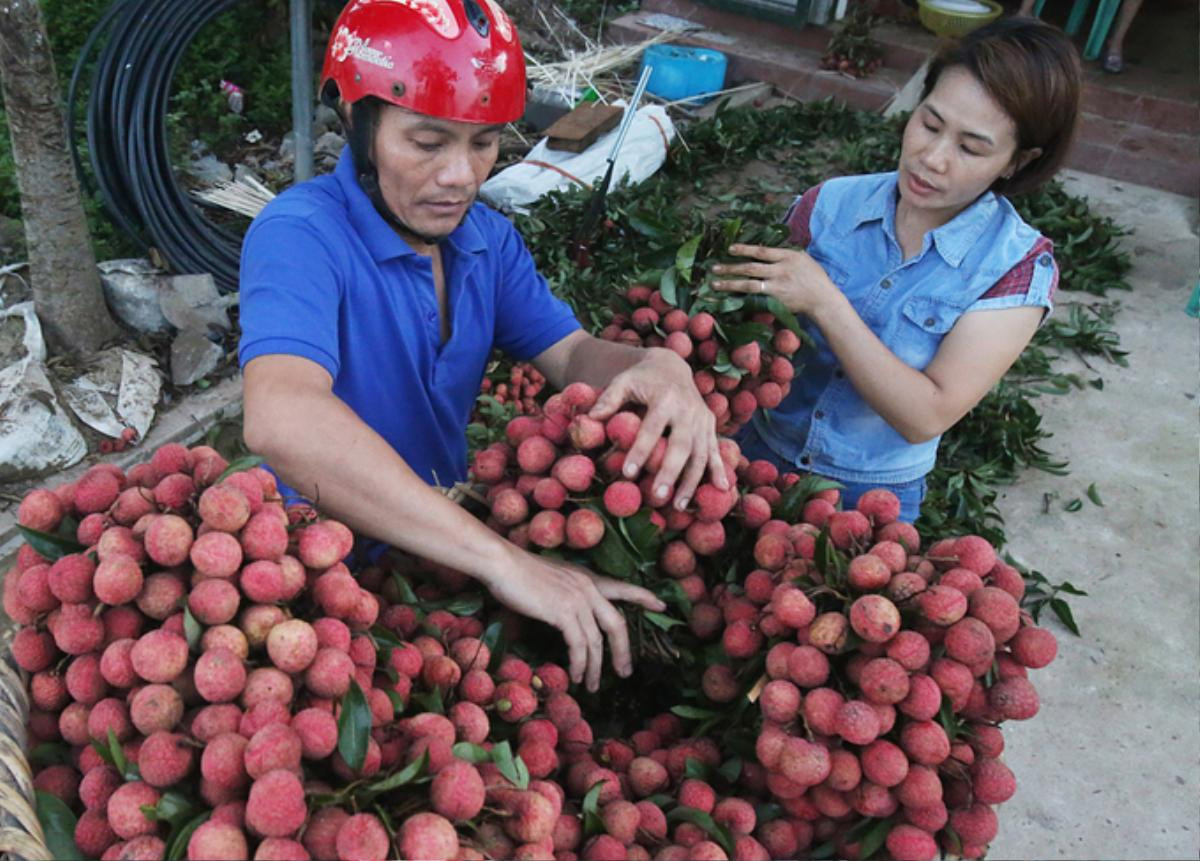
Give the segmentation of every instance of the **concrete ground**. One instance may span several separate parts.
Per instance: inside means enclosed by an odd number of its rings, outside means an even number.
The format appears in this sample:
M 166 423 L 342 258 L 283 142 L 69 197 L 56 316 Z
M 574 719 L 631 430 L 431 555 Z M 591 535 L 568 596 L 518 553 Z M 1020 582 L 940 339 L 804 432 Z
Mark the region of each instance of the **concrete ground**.
M 1006 761 L 1018 778 L 1017 795 L 1000 809 L 1000 833 L 989 856 L 995 859 L 1200 858 L 1200 471 L 1197 392 L 1200 387 L 1200 323 L 1182 312 L 1199 273 L 1196 200 L 1087 174 L 1071 174 L 1067 186 L 1072 193 L 1086 195 L 1097 209 L 1135 230 L 1125 241 L 1133 254 L 1132 293 L 1120 297 L 1123 307 L 1115 323 L 1130 367 L 1078 367 L 1088 380 L 1102 374 L 1105 386 L 1042 399 L 1043 426 L 1054 434 L 1047 447 L 1071 460 L 1069 477 L 1027 472 L 999 501 L 1014 557 L 1056 582 L 1067 580 L 1090 593 L 1088 598 L 1068 598 L 1083 638 L 1075 638 L 1046 611 L 1041 620 L 1059 635 L 1059 659 L 1032 676 L 1041 697 L 1041 711 L 1030 723 L 1006 725 Z M 1104 507 L 1089 502 L 1085 490 L 1094 482 Z M 1082 498 L 1082 510 L 1064 512 L 1063 501 Z M 1044 494 L 1056 492 L 1060 495 L 1044 512 Z

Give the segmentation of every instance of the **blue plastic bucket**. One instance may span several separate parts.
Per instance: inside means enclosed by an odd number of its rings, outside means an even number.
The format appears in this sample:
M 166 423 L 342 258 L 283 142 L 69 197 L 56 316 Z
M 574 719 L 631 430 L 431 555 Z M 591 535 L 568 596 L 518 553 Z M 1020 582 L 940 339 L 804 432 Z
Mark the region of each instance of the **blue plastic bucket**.
M 641 67 L 651 66 L 653 70 L 647 84 L 647 91 L 669 102 L 694 97 L 697 104 L 708 100 L 702 97 L 724 89 L 727 60 L 725 55 L 718 51 L 704 48 L 662 44 L 656 44 L 643 51 Z

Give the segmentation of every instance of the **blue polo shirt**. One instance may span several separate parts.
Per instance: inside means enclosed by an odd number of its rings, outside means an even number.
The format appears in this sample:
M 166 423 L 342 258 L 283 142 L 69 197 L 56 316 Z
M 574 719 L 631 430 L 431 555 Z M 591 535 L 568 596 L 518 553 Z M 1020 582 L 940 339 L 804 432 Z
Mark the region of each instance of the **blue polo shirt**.
M 531 359 L 580 327 L 570 308 L 552 295 L 517 231 L 506 218 L 477 202 L 457 229 L 441 245 L 451 335 L 443 345 L 430 257 L 417 254 L 380 216 L 358 184 L 348 147 L 333 173 L 294 186 L 272 201 L 252 223 L 242 247 L 240 283 L 240 365 L 269 353 L 299 356 L 317 363 L 333 376 L 333 392 L 384 438 L 427 483 L 448 486 L 467 477 L 466 429 L 491 350 L 498 348 L 518 360 Z

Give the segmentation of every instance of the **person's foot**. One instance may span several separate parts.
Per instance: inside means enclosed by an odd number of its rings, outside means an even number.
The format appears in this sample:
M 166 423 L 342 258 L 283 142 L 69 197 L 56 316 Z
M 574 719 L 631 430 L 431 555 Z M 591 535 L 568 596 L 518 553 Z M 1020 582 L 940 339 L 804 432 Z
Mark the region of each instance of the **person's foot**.
M 1124 68 L 1123 58 L 1121 54 L 1110 52 L 1105 57 L 1102 63 L 1102 67 L 1105 72 L 1113 74 L 1118 74 L 1122 72 Z

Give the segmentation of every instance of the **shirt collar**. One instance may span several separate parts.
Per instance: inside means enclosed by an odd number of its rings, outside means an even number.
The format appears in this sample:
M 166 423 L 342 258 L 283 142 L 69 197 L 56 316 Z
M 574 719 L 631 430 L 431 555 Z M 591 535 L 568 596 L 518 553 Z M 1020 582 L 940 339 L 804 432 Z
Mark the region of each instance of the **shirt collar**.
M 348 217 L 356 232 L 362 239 L 375 260 L 380 261 L 412 255 L 417 253 L 392 227 L 379 213 L 359 183 L 350 147 L 345 145 L 333 174 L 348 202 Z M 483 252 L 488 243 L 473 221 L 469 210 L 467 217 L 445 240 L 458 254 Z
M 946 224 L 930 232 L 930 239 L 942 258 L 953 267 L 958 267 L 968 252 L 980 237 L 998 209 L 997 197 L 992 191 L 987 191 Z M 852 229 L 873 221 L 880 221 L 884 228 L 895 242 L 895 211 L 898 200 L 898 172 L 890 172 L 863 202 L 856 214 Z

